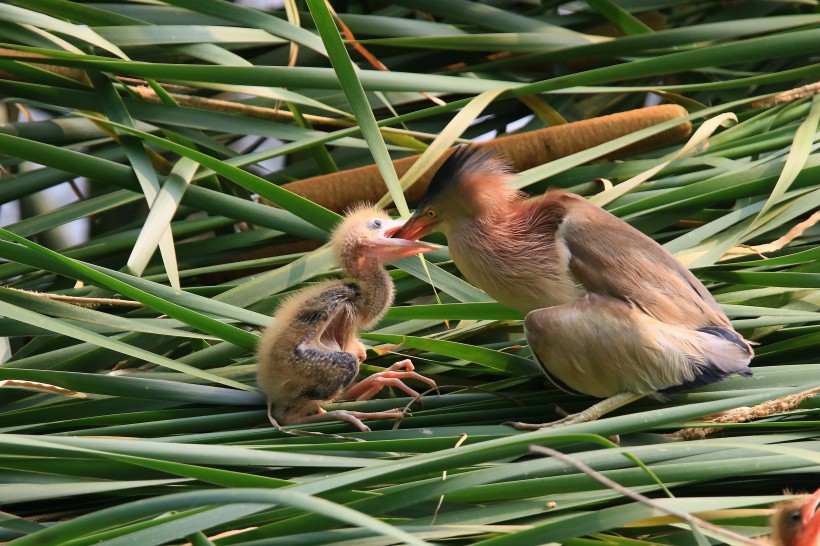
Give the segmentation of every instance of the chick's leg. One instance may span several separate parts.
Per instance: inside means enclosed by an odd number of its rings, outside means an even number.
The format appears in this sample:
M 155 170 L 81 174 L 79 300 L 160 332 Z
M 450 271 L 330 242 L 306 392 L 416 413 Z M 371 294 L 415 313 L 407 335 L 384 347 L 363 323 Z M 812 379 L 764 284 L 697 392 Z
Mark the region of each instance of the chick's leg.
M 369 400 L 385 387 L 390 386 L 397 388 L 413 398 L 421 397 L 419 393 L 405 384 L 402 379 L 415 379 L 426 384 L 431 388 L 436 388 L 437 386 L 434 380 L 421 375 L 414 371 L 414 366 L 410 360 L 406 359 L 392 365 L 385 370 L 372 375 L 347 389 L 340 395 L 339 399 L 354 399 L 358 401 Z
M 326 411 L 320 407 L 317 414 L 291 419 L 282 424 L 294 425 L 338 421 L 348 423 L 356 427 L 363 432 L 369 432 L 371 429 L 364 424 L 361 419 L 401 419 L 405 416 L 405 412 L 400 408 L 379 412 L 364 412 L 341 410 Z
M 381 412 L 361 412 L 342 410 L 326 411 L 316 403 L 316 409 L 317 413 L 312 415 L 285 415 L 278 421 L 271 415 L 269 402 L 268 416 L 272 425 L 282 433 L 297 436 L 305 436 L 332 437 L 347 440 L 363 441 L 352 438 L 318 432 L 283 429 L 284 426 L 337 421 L 349 423 L 363 432 L 368 432 L 372 430 L 364 424 L 360 419 L 402 419 L 405 414 L 404 410 L 398 408 Z

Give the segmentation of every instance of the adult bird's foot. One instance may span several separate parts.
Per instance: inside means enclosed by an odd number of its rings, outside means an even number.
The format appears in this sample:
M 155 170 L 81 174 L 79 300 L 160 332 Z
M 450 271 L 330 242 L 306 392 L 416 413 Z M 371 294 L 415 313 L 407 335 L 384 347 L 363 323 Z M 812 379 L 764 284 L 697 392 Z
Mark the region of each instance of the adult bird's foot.
M 520 430 L 539 430 L 549 428 L 554 428 L 596 420 L 600 416 L 599 412 L 593 410 L 594 406 L 582 412 L 572 414 L 557 406 L 555 406 L 555 412 L 563 417 L 555 421 L 543 423 L 504 422 L 504 424 Z
M 643 398 L 645 394 L 627 393 L 620 393 L 595 404 L 582 412 L 571 414 L 554 422 L 535 424 L 516 422 L 506 422 L 503 424 L 508 425 L 520 430 L 539 430 L 545 428 L 553 428 L 593 421 L 614 410 L 639 399 Z
M 580 413 L 572 414 L 556 421 L 545 423 L 534 423 L 512 422 L 513 421 L 502 423 L 505 425 L 511 426 L 519 430 L 539 430 L 547 428 L 555 428 L 563 426 L 587 422 L 595 419 L 583 416 L 585 412 Z
M 435 381 L 415 372 L 413 363 L 409 359 L 395 363 L 385 370 L 369 376 L 342 393 L 339 399 L 344 400 L 355 400 L 360 401 L 369 400 L 384 388 L 389 386 L 397 388 L 413 398 L 419 398 L 420 394 L 405 384 L 402 379 L 415 379 L 426 384 L 431 388 L 437 388 Z

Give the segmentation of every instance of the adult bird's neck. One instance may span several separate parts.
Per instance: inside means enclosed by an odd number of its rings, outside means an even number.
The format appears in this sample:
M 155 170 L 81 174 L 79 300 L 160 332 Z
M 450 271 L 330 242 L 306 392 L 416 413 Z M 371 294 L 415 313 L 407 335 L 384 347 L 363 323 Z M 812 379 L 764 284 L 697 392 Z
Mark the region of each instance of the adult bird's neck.
M 583 296 L 584 292 L 568 273 L 567 255 L 556 250 L 555 226 L 549 224 L 549 217 L 538 213 L 537 204 L 520 200 L 496 208 L 493 214 L 460 225 L 447 234 L 450 253 L 455 263 L 469 281 L 482 289 L 498 301 L 525 313 L 535 309 L 567 303 Z

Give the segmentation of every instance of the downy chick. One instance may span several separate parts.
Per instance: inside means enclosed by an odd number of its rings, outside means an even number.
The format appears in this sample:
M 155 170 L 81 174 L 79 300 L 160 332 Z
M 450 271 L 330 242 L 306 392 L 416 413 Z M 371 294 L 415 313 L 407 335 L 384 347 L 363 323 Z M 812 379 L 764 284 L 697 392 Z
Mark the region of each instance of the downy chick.
M 264 331 L 257 350 L 257 386 L 267 395 L 269 418 L 274 426 L 334 421 L 348 422 L 363 431 L 370 430 L 360 419 L 400 419 L 405 415 L 401 409 L 372 413 L 338 410 L 326 412 L 320 403 L 347 399 L 368 400 L 386 386 L 393 386 L 413 397 L 420 395 L 401 381 L 410 377 L 435 388 L 435 381 L 417 374 L 409 359 L 398 363 L 353 385 L 365 355 L 365 348 L 356 336 L 358 332 L 372 328 L 384 315 L 394 300 L 394 286 L 384 264 L 392 260 L 436 249 L 434 245 L 389 237 L 405 223 L 390 219 L 381 209 L 369 206 L 362 206 L 349 213 L 333 232 L 331 243 L 341 267 L 349 278 L 321 282 L 297 293 L 285 301 L 276 312 L 272 324 Z

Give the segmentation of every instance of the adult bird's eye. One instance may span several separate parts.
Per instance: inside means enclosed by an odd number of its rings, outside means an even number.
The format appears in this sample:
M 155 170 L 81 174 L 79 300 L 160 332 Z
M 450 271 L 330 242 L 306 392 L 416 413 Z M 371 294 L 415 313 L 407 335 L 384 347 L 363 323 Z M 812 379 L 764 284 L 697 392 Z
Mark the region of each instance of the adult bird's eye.
M 429 209 L 426 211 L 426 215 L 431 218 L 435 218 L 437 214 L 435 210 L 431 209 Z
M 382 221 L 378 219 L 375 219 L 370 221 L 369 226 L 372 229 L 381 229 L 382 225 Z

